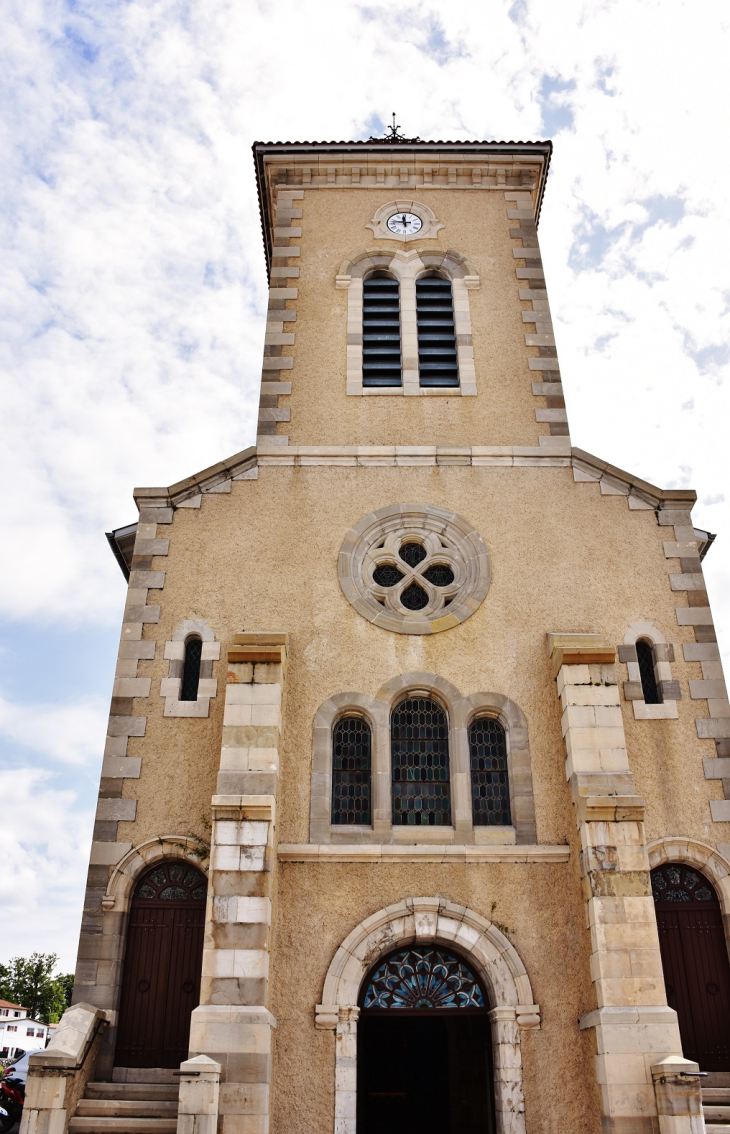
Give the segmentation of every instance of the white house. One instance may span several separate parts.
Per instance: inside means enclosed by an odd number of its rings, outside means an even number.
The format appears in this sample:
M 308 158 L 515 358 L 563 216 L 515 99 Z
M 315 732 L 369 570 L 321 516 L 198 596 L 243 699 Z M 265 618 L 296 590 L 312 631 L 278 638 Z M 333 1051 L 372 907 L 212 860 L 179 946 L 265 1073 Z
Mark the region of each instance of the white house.
M 48 1025 L 28 1017 L 25 1007 L 0 999 L 0 1059 L 11 1059 L 24 1052 L 41 1050 L 45 1048 L 49 1032 Z

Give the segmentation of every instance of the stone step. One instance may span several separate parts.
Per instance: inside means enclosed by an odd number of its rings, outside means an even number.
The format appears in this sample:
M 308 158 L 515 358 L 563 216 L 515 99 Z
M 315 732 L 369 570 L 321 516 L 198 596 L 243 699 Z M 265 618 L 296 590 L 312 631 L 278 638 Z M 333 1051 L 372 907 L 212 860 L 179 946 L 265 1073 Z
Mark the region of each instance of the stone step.
M 727 1134 L 730 1127 L 727 1123 L 706 1122 L 705 1131 L 706 1129 L 706 1134 Z
M 177 1116 L 178 1102 L 174 1101 L 113 1099 L 109 1098 L 101 1099 L 92 1099 L 82 1098 L 78 1104 L 75 1117 L 133 1117 L 168 1118 Z
M 717 1105 L 730 1105 L 730 1088 L 724 1088 L 702 1087 L 702 1097 L 703 1103 L 709 1103 Z
M 143 1083 L 160 1084 L 164 1083 L 177 1084 L 180 1076 L 175 1073 L 177 1069 L 171 1068 L 137 1068 L 115 1067 L 112 1074 L 113 1081 L 117 1083 Z
M 94 1082 L 87 1083 L 84 1099 L 106 1099 L 136 1101 L 178 1101 L 179 1079 L 172 1083 Z
M 706 1121 L 718 1123 L 723 1123 L 730 1124 L 730 1106 L 720 1106 L 712 1104 L 703 1103 L 703 1110 Z
M 176 1134 L 177 1124 L 177 1118 L 129 1117 L 78 1116 L 71 1119 L 69 1123 L 69 1134 Z

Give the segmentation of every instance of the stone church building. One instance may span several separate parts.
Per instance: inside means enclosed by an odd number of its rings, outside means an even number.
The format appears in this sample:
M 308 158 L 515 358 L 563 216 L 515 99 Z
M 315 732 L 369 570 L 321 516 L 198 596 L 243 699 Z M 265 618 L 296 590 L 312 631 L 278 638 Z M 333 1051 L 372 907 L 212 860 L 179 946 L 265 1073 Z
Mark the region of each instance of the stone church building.
M 47 1052 L 33 1058 L 23 1134 L 108 1131 L 173 1134 L 697 1134 L 730 1116 L 730 977 L 726 930 L 730 899 L 730 714 L 701 563 L 714 537 L 693 526 L 694 491 L 659 488 L 571 445 L 537 232 L 552 144 L 405 140 L 394 131 L 370 142 L 255 144 L 254 155 L 270 289 L 256 445 L 169 487 L 136 488 L 139 522 L 109 535 L 129 586 L 110 713 L 72 1006 Z

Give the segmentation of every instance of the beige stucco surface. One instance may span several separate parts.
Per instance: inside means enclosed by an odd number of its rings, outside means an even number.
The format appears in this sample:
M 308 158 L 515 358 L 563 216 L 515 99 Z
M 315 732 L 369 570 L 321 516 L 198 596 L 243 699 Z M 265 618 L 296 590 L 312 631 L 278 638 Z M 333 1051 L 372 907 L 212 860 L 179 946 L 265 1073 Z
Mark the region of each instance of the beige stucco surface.
M 266 468 L 256 480 L 234 483 L 231 494 L 204 495 L 201 508 L 178 510 L 173 518 L 160 624 L 146 627 L 146 636 L 168 641 L 183 618 L 204 618 L 222 643 L 221 660 L 212 667 L 219 686 L 208 720 L 164 719 L 158 683 L 168 673 L 161 646 L 155 662 L 140 662 L 140 674 L 153 677 L 145 740 L 130 740 L 130 754 L 145 750 L 141 778 L 124 783 L 124 795 L 140 799 L 135 823 L 120 823 L 118 838 L 135 843 L 163 832 L 206 835 L 205 824 L 219 760 L 227 647 L 240 629 L 285 630 L 291 635 L 283 718 L 278 837 L 283 843 L 308 841 L 312 719 L 323 700 L 347 690 L 375 694 L 385 681 L 410 669 L 431 672 L 451 681 L 463 694 L 492 690 L 512 698 L 528 718 L 539 842 L 571 844 L 569 864 L 284 864 L 279 867 L 277 911 L 272 960 L 273 1011 L 278 1018 L 274 1131 L 331 1131 L 335 1034 L 314 1029 L 314 1011 L 332 955 L 352 927 L 383 906 L 413 894 L 438 894 L 503 923 L 525 964 L 544 1017 L 542 1031 L 524 1036 L 526 1107 L 532 1134 L 600 1128 L 589 1049 L 592 1039 L 578 1031 L 577 1019 L 595 1006 L 588 964 L 589 947 L 579 877 L 574 813 L 565 780 L 559 704 L 547 654 L 546 633 L 553 630 L 591 631 L 619 644 L 630 621 L 650 620 L 676 648 L 674 675 L 685 685 L 700 669 L 682 661 L 681 641 L 691 640 L 691 629 L 677 627 L 674 609 L 686 600 L 670 590 L 668 575 L 677 565 L 663 555 L 665 532 L 652 511 L 629 511 L 624 498 L 602 496 L 597 484 L 575 483 L 569 468 Z M 402 500 L 454 508 L 477 529 L 492 555 L 492 585 L 480 609 L 459 628 L 427 637 L 394 634 L 377 628 L 356 613 L 343 596 L 337 576 L 337 554 L 345 535 L 367 512 Z M 703 841 L 715 841 L 707 799 L 721 797 L 721 784 L 702 778 L 701 756 L 712 754 L 713 744 L 695 737 L 696 704 L 684 699 L 676 721 L 635 722 L 630 703 L 623 705 L 629 756 L 638 791 L 647 797 L 647 837 L 681 833 Z
M 201 509 L 177 510 L 173 523 L 160 622 L 145 632 L 163 643 L 183 618 L 205 618 L 224 647 L 242 629 L 286 629 L 291 643 L 282 741 L 280 839 L 290 843 L 308 838 L 312 718 L 319 705 L 333 694 L 352 691 L 374 694 L 390 677 L 413 670 L 432 672 L 450 681 L 465 695 L 485 690 L 509 696 L 526 714 L 530 733 L 539 841 L 562 842 L 573 820 L 564 779 L 559 707 L 546 650 L 546 633 L 555 630 L 592 631 L 618 644 L 632 620 L 651 620 L 676 649 L 675 677 L 700 677 L 699 665 L 683 662 L 680 642 L 691 640 L 691 628 L 676 626 L 675 606 L 685 604 L 685 595 L 671 592 L 668 577 L 675 564 L 662 553 L 666 533 L 651 511 L 629 511 L 623 497 L 602 497 L 596 484 L 574 483 L 570 468 L 357 468 L 261 468 L 259 480 L 234 483 L 232 494 L 204 496 Z M 477 529 L 492 555 L 492 584 L 483 605 L 456 629 L 427 637 L 393 634 L 375 627 L 355 612 L 340 590 L 336 564 L 341 541 L 354 524 L 373 509 L 403 500 L 430 503 L 456 510 Z M 145 752 L 141 780 L 125 780 L 125 795 L 140 796 L 136 822 L 120 824 L 119 838 L 134 841 L 173 829 L 183 833 L 207 810 L 219 759 L 225 661 L 213 664 L 219 683 L 209 720 L 162 719 L 163 699 L 154 695 L 168 666 L 159 647 L 156 662 L 140 662 L 139 675 L 153 677 L 145 740 L 130 739 L 130 754 Z M 721 798 L 720 782 L 701 778 L 701 758 L 713 754 L 713 742 L 697 740 L 694 722 L 699 706 L 684 698 L 676 721 L 634 721 L 630 703 L 623 706 L 630 758 L 638 789 L 649 799 L 648 835 L 682 833 L 707 842 L 717 838 L 717 824 L 711 824 L 707 798 Z
M 335 290 L 335 278 L 343 263 L 370 249 L 388 253 L 404 246 L 399 242 L 375 238 L 365 226 L 379 207 L 399 196 L 392 190 L 317 189 L 304 191 L 304 198 L 295 202 L 302 210 L 301 256 L 294 261 L 299 267 L 298 298 L 286 304 L 297 311 L 295 344 L 283 350 L 294 359 L 292 395 L 280 404 L 291 407 L 291 421 L 277 430 L 288 435 L 292 444 L 367 445 L 538 445 L 537 436 L 550 432 L 547 426 L 535 424 L 534 409 L 544 404 L 533 396 L 530 383 L 541 376 L 529 371 L 526 359 L 539 351 L 525 346 L 525 333 L 535 329 L 523 323 L 519 287 L 509 230 L 517 222 L 508 220 L 509 205 L 502 191 L 418 190 L 417 199 L 433 210 L 444 226 L 433 239 L 408 241 L 407 251 L 453 250 L 466 257 L 471 270 L 480 278 L 480 288 L 468 291 L 477 375 L 478 398 L 447 397 L 345 396 L 347 289 Z

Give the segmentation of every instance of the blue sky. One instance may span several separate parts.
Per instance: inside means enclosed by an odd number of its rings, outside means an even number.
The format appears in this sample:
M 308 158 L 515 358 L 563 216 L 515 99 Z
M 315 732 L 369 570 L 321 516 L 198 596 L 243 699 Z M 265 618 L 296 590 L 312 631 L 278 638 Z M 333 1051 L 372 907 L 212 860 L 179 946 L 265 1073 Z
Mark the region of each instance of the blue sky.
M 726 459 L 730 357 L 730 259 L 727 254 L 728 20 L 720 3 L 630 1 L 461 0 L 400 6 L 307 0 L 9 0 L 0 50 L 0 96 L 4 103 L 0 361 L 4 375 L 1 456 L 6 489 L 0 595 L 0 797 L 3 801 L 0 959 L 34 950 L 59 951 L 63 968 L 72 968 L 124 588 L 102 533 L 134 519 L 133 485 L 171 483 L 253 442 L 263 328 L 265 272 L 250 150 L 253 140 L 365 138 L 395 110 L 406 134 L 430 138 L 554 138 L 555 151 L 540 230 L 574 443 L 660 485 L 697 488 L 696 523 L 721 533 L 705 564 L 723 648 L 730 643 L 730 498 Z

